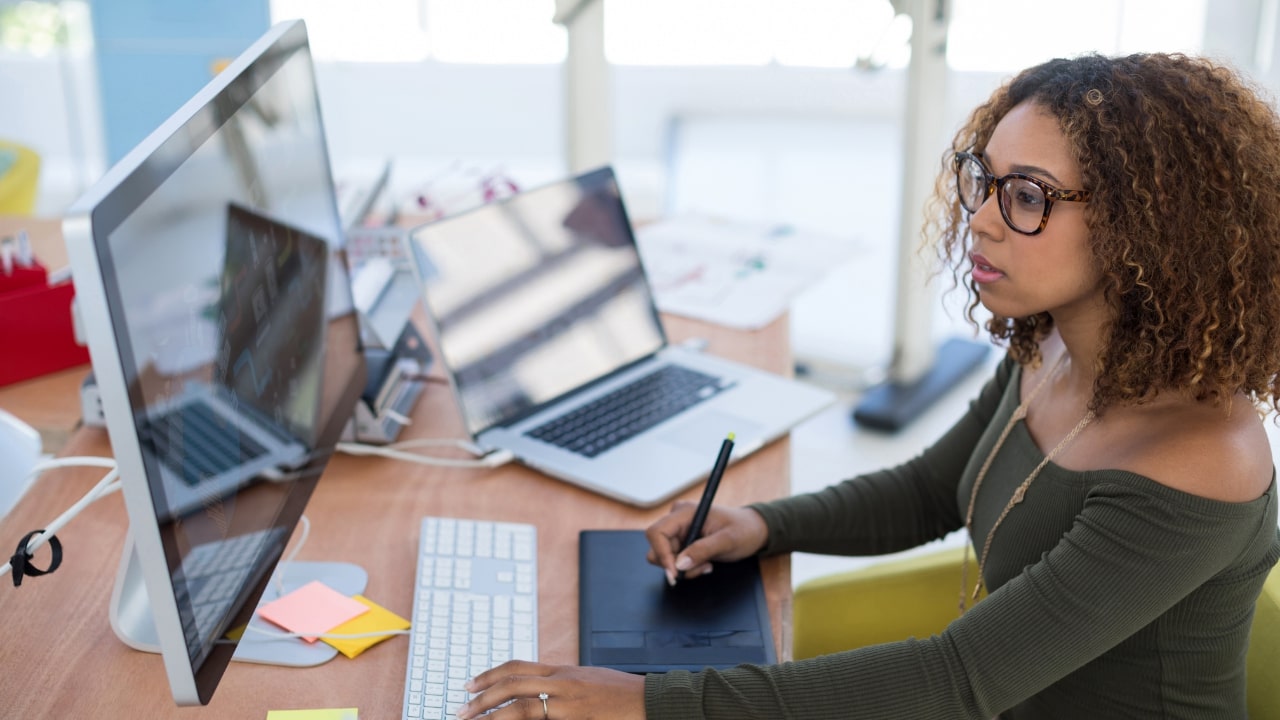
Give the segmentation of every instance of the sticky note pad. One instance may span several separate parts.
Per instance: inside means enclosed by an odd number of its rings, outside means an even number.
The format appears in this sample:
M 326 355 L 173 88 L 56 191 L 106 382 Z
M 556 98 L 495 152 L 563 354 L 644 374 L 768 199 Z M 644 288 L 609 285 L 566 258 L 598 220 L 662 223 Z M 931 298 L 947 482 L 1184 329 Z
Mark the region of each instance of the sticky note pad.
M 408 629 L 412 623 L 360 595 L 356 595 L 353 599 L 368 607 L 369 611 L 328 631 L 328 634 L 338 635 L 382 632 Z M 334 647 L 349 658 L 354 658 L 370 647 L 397 635 L 383 635 L 358 638 L 321 638 L 325 642 Z
M 339 709 L 312 709 L 278 710 L 267 711 L 267 720 L 357 720 L 358 713 L 357 708 L 343 708 Z
M 303 640 L 313 644 L 317 638 L 309 635 L 323 634 L 333 628 L 369 611 L 367 606 L 338 592 L 318 581 L 313 581 L 257 609 L 259 616 L 291 632 L 304 635 Z

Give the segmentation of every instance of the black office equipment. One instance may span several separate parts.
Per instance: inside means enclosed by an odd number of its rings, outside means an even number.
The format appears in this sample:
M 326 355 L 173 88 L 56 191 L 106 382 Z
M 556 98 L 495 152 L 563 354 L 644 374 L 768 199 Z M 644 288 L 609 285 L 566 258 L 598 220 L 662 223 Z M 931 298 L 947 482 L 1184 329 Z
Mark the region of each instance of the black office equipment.
M 940 347 L 936 364 L 921 377 L 909 383 L 886 382 L 867 391 L 854 409 L 853 418 L 859 425 L 871 429 L 889 432 L 898 432 L 930 407 L 937 398 L 954 387 L 985 359 L 990 349 L 989 345 L 952 337 Z
M 752 558 L 732 563 L 717 563 L 712 574 L 669 586 L 663 569 L 649 564 L 645 559 L 648 542 L 642 530 L 585 530 L 580 533 L 579 661 L 582 665 L 606 667 L 634 673 L 663 672 L 676 669 L 699 670 L 709 667 L 721 669 L 744 663 L 769 664 L 777 661 L 758 559 Z

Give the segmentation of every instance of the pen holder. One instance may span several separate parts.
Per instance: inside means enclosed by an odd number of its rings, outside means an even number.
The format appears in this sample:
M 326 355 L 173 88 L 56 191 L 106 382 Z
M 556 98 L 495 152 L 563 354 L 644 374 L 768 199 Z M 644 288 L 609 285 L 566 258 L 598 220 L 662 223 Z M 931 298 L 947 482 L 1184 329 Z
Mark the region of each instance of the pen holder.
M 89 362 L 88 350 L 75 341 L 71 307 L 75 292 L 70 280 L 48 286 L 46 270 L 36 262 L 30 265 L 13 267 L 8 274 L 0 267 L 0 348 L 0 386 L 6 385 Z

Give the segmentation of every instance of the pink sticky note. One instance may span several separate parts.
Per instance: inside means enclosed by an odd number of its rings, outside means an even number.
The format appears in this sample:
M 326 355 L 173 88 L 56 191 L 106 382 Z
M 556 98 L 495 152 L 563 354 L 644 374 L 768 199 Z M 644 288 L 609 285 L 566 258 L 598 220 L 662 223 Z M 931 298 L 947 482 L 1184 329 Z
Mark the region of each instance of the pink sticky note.
M 333 628 L 369 611 L 369 607 L 328 587 L 319 581 L 313 581 L 292 592 L 258 608 L 258 614 L 265 619 L 291 632 L 305 635 L 322 634 Z M 311 644 L 317 639 L 314 635 L 301 638 Z

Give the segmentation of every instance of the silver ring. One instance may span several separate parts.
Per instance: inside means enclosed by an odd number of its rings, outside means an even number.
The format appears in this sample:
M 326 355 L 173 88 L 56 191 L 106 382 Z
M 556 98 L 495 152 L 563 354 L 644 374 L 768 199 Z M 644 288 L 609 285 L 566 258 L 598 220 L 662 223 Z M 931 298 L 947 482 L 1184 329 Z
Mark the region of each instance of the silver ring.
M 547 700 L 549 699 L 549 695 L 544 692 L 538 694 L 538 698 L 542 701 L 543 713 L 543 720 L 548 720 L 548 711 Z

